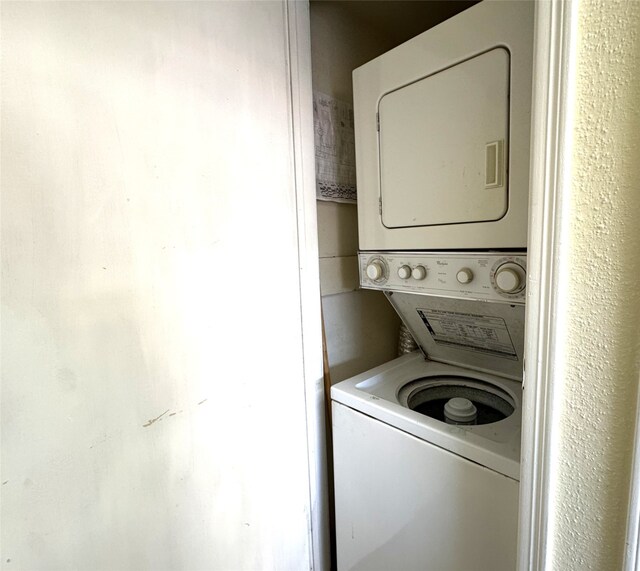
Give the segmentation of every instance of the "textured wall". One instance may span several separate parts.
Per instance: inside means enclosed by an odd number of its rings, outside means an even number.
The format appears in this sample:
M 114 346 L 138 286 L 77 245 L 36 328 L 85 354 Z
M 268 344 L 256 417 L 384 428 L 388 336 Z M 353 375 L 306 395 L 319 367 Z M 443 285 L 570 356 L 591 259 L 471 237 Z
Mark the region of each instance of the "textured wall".
M 560 419 L 561 437 L 558 454 L 556 509 L 552 568 L 564 571 L 589 569 L 608 570 L 620 568 L 623 552 L 636 394 L 638 379 L 640 296 L 637 280 L 640 273 L 640 230 L 637 223 L 640 213 L 640 1 L 584 0 L 578 6 L 577 74 L 570 232 L 567 297 L 566 373 Z

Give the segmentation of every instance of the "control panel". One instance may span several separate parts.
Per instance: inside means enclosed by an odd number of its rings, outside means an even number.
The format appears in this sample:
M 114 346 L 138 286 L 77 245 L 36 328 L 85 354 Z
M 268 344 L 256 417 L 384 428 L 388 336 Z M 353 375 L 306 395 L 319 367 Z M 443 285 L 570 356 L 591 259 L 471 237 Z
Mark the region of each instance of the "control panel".
M 526 254 L 493 252 L 469 253 L 431 252 L 427 253 L 411 252 L 359 252 L 360 282 L 363 288 L 433 295 L 466 299 L 476 299 L 517 303 L 525 303 L 526 273 Z

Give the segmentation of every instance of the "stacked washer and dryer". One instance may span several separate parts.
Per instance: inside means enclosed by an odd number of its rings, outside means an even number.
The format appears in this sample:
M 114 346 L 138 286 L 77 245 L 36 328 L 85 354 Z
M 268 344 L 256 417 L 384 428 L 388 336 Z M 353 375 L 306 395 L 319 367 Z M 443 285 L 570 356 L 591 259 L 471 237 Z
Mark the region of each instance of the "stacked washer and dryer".
M 338 570 L 512 571 L 516 568 L 523 364 L 534 3 L 484 1 L 354 71 L 354 86 L 358 199 L 360 284 L 364 288 L 382 290 L 412 334 L 420 349 L 332 387 L 337 553 Z

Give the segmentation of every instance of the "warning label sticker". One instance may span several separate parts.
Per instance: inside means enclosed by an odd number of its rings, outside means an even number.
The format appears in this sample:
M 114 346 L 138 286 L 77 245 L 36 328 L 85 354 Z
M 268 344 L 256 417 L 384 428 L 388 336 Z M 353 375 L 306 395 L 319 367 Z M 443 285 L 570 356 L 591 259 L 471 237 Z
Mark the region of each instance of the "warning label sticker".
M 519 360 L 505 322 L 502 318 L 498 317 L 431 309 L 416 309 L 419 315 L 434 341 L 438 344 L 453 346 L 459 348 L 486 353 L 513 360 Z

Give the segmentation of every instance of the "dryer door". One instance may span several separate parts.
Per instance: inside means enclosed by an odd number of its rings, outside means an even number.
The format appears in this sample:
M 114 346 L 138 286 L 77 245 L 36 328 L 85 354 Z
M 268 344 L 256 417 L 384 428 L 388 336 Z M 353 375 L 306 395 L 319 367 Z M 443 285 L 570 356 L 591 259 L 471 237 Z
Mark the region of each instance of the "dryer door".
M 381 203 L 382 222 L 388 228 L 397 228 L 491 221 L 498 220 L 506 214 L 508 206 L 508 174 L 506 170 L 509 138 L 509 52 L 503 48 L 496 48 L 384 95 L 379 102 L 379 136 Z

